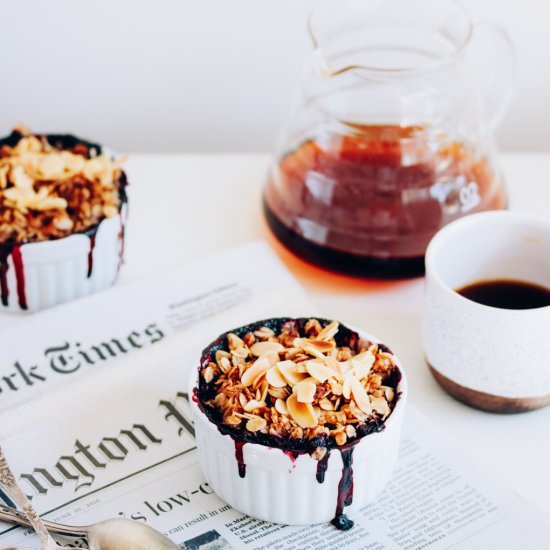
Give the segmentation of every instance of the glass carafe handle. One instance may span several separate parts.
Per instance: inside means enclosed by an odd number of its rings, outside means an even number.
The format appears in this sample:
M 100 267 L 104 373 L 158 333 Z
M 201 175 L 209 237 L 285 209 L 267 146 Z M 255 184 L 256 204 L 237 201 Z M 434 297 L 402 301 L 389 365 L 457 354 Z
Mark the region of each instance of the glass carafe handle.
M 483 20 L 475 25 L 474 41 L 479 38 L 490 39 L 493 51 L 488 55 L 489 59 L 484 60 L 484 74 L 490 76 L 482 92 L 488 124 L 493 130 L 500 123 L 509 106 L 514 92 L 517 73 L 517 59 L 515 47 L 511 38 L 505 29 L 495 22 Z

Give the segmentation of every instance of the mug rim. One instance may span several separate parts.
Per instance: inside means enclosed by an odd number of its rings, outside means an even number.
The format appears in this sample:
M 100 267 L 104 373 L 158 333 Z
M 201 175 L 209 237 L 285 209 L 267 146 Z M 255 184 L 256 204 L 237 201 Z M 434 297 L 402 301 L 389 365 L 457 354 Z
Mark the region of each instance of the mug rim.
M 506 219 L 525 224 L 534 224 L 545 229 L 550 235 L 550 223 L 540 215 L 523 212 L 502 210 L 503 211 L 489 211 L 472 214 L 451 222 L 436 233 L 427 247 L 425 257 L 425 264 L 426 276 L 435 282 L 449 295 L 453 295 L 462 303 L 487 311 L 499 311 L 503 315 L 537 315 L 550 312 L 550 305 L 536 308 L 517 309 L 501 308 L 479 303 L 463 296 L 444 282 L 435 266 L 435 260 L 445 240 L 455 233 L 460 232 L 463 228 L 486 224 L 488 220 L 498 220 Z

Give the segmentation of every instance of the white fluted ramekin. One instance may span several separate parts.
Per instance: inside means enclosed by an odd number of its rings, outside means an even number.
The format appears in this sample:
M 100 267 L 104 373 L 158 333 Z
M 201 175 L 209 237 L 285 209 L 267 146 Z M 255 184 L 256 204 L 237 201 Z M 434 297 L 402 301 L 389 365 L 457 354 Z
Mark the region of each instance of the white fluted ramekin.
M 11 251 L 6 260 L 7 268 L 2 286 L 7 304 L 0 302 L 0 311 L 20 312 L 25 310 L 33 312 L 97 292 L 111 286 L 116 280 L 120 268 L 123 245 L 127 207 L 125 203 L 119 215 L 101 221 L 93 239 L 86 234 L 74 234 L 57 240 L 37 242 L 20 245 L 15 252 Z
M 251 443 L 244 443 L 243 455 L 246 472 L 244 477 L 240 477 L 235 452 L 235 441 L 231 436 L 222 434 L 201 409 L 193 398 L 190 402 L 194 421 L 200 466 L 206 479 L 218 496 L 238 511 L 261 520 L 291 525 L 305 525 L 331 521 L 335 516 L 337 504 L 338 486 L 342 477 L 343 460 L 338 449 L 332 449 L 323 483 L 317 482 L 316 475 L 318 462 L 306 454 L 301 454 L 294 460 L 278 448 Z M 356 443 L 353 453 L 353 503 L 344 509 L 345 514 L 359 509 L 375 499 L 389 480 L 397 460 L 401 429 L 407 394 L 407 380 L 401 365 L 396 358 L 396 363 L 402 374 L 396 393 L 399 398 L 392 413 L 385 423 L 385 428 L 380 432 L 369 434 Z M 198 380 L 198 370 L 193 369 L 190 384 L 190 395 L 194 395 Z M 362 331 L 352 328 L 362 338 L 375 342 L 380 340 Z

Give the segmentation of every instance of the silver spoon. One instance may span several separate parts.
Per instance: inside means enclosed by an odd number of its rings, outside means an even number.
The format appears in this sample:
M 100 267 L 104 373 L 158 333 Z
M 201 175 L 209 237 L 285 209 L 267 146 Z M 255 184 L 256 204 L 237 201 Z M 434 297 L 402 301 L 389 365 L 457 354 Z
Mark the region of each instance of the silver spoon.
M 33 522 L 36 517 L 43 531 L 55 546 L 46 546 L 41 538 L 40 540 L 44 550 L 67 548 L 57 545 L 49 535 L 48 531 L 64 535 L 85 536 L 90 550 L 179 550 L 178 546 L 165 536 L 151 527 L 139 522 L 121 518 L 108 519 L 88 526 L 69 526 L 40 519 L 33 509 L 34 515 L 32 519 L 23 505 L 16 497 L 17 490 L 32 510 L 32 506 L 22 491 L 18 488 L 14 478 L 10 472 L 0 447 L 0 484 L 4 485 L 25 513 L 13 508 L 0 504 L 0 520 L 27 526 L 32 526 L 38 532 Z M 19 547 L 5 550 L 32 550 L 34 549 Z M 6 482 L 7 474 L 3 475 L 6 471 L 11 475 L 11 479 Z M 11 483 L 11 487 L 7 483 Z
M 131 520 L 120 518 L 109 519 L 87 526 L 71 526 L 57 523 L 46 520 L 41 520 L 49 532 L 72 536 L 86 536 L 90 550 L 178 550 L 178 546 L 165 536 L 148 525 Z M 4 505 L 0 504 L 0 520 L 27 526 L 31 525 L 29 519 L 20 511 Z M 27 550 L 22 548 L 16 550 Z
M 23 510 L 24 514 L 28 520 L 28 524 L 35 530 L 39 538 L 43 550 L 55 550 L 65 548 L 57 544 L 49 534 L 43 522 L 25 494 L 23 492 L 16 481 L 3 452 L 0 446 L 0 485 L 4 487 L 10 494 L 19 507 Z
M 120 518 L 109 519 L 87 526 L 70 526 L 56 523 L 46 520 L 41 520 L 48 531 L 64 535 L 86 537 L 90 550 L 179 550 L 178 546 L 165 536 L 151 527 L 136 521 Z M 27 526 L 31 526 L 30 520 L 20 511 L 4 505 L 0 504 L 0 520 Z M 17 550 L 28 550 L 25 548 L 17 548 Z

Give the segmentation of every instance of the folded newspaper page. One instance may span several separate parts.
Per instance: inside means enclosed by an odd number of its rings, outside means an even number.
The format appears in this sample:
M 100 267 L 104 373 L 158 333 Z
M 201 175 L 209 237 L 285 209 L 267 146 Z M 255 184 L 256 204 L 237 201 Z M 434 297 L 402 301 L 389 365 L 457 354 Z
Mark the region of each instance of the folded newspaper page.
M 160 529 L 183 549 L 369 549 L 498 549 L 549 548 L 548 519 L 461 456 L 411 405 L 408 409 L 398 465 L 392 480 L 377 501 L 354 513 L 355 527 L 347 532 L 338 531 L 330 524 L 296 527 L 266 523 L 240 514 L 217 497 L 201 474 L 195 447 L 193 427 L 188 408 L 188 382 L 191 369 L 196 368 L 200 350 L 219 333 L 252 320 L 280 315 L 298 316 L 316 314 L 302 290 L 264 245 L 256 244 L 225 253 L 194 266 L 150 281 L 124 287 L 40 314 L 0 334 L 2 354 L 0 378 L 9 380 L 20 389 L 0 392 L 0 442 L 24 490 L 40 513 L 50 520 L 71 525 L 86 525 L 111 517 L 127 517 Z M 31 530 L 0 522 L 0 546 L 40 546 Z M 263 255 L 253 276 L 241 268 L 250 254 Z M 85 538 L 59 538 L 60 542 L 78 548 L 87 548 Z M 10 506 L 10 495 L 0 491 L 0 499 Z M 62 351 L 45 353 L 54 346 Z

